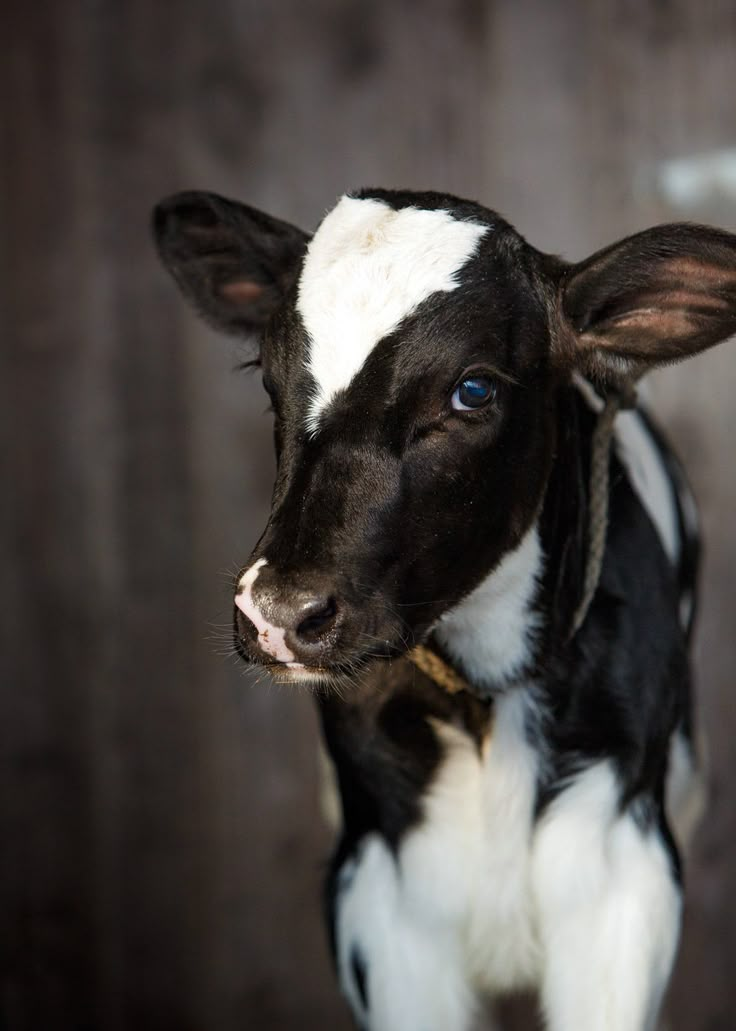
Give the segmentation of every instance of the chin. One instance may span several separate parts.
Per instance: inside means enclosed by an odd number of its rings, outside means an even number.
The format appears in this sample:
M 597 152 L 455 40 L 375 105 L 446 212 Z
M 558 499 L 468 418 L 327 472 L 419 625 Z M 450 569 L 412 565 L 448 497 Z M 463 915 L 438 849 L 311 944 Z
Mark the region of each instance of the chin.
M 336 674 L 324 667 L 309 666 L 299 662 L 288 662 L 286 663 L 275 663 L 269 664 L 264 667 L 275 682 L 281 684 L 295 684 L 318 688 L 323 688 L 331 686 Z
M 363 685 L 367 677 L 378 666 L 396 658 L 399 652 L 389 655 L 376 655 L 369 653 L 317 666 L 296 661 L 290 662 L 276 662 L 244 655 L 252 669 L 266 673 L 274 683 L 281 685 L 290 685 L 312 689 L 316 694 L 327 694 L 333 692 L 342 696 Z
M 406 642 L 381 639 L 382 647 L 364 650 L 345 647 L 310 663 L 308 659 L 301 660 L 295 657 L 293 661 L 281 661 L 261 650 L 255 633 L 249 636 L 236 632 L 234 636 L 235 650 L 246 664 L 258 674 L 267 674 L 275 684 L 310 687 L 319 693 L 326 693 L 332 690 L 340 694 L 347 692 L 352 686 L 363 683 L 366 675 L 375 668 L 399 657 L 406 652 Z

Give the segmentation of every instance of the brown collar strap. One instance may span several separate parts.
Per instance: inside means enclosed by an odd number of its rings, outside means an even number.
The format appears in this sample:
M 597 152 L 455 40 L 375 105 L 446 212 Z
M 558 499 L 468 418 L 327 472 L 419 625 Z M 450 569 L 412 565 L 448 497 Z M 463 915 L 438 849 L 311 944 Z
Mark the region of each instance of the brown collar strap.
M 454 694 L 464 691 L 471 691 L 470 685 L 456 670 L 431 648 L 425 645 L 417 645 L 407 653 L 407 658 L 421 671 L 449 694 Z

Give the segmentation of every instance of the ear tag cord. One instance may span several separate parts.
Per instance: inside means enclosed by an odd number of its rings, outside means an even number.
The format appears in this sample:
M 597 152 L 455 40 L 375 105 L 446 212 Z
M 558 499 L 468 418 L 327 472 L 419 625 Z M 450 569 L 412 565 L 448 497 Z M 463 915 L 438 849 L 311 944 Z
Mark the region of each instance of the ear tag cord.
M 568 641 L 572 639 L 583 624 L 599 582 L 606 543 L 609 507 L 609 459 L 615 419 L 619 411 L 634 408 L 637 402 L 636 384 L 638 376 L 622 382 L 607 393 L 605 403 L 599 414 L 592 437 L 589 482 L 589 501 L 587 555 L 582 596 L 573 616 Z

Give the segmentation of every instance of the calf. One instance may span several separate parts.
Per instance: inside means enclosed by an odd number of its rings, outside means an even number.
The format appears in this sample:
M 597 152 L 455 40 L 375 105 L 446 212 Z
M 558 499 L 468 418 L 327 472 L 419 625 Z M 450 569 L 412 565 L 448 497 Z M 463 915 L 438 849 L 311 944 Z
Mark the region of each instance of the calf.
M 693 502 L 674 458 L 644 412 L 620 414 L 610 454 L 602 444 L 610 491 L 602 496 L 609 527 L 596 545 L 589 511 L 601 505 L 600 487 L 588 488 L 593 435 L 601 403 L 645 370 L 687 357 L 736 332 L 736 236 L 695 225 L 668 225 L 638 233 L 573 266 L 536 250 L 494 211 L 448 195 L 370 189 L 344 196 L 312 236 L 255 210 L 206 193 L 179 194 L 156 208 L 155 233 L 161 257 L 187 296 L 215 326 L 240 334 L 259 333 L 263 384 L 273 403 L 278 469 L 269 521 L 236 586 L 235 643 L 242 657 L 285 682 L 313 684 L 341 800 L 343 824 L 326 886 L 328 918 L 339 979 L 358 1026 L 376 1031 L 457 1031 L 470 1027 L 478 996 L 535 987 L 551 1031 L 636 1031 L 653 1027 L 675 954 L 681 911 L 681 851 L 698 774 L 693 745 L 687 646 L 694 604 L 697 539 Z M 585 569 L 595 572 L 586 596 Z

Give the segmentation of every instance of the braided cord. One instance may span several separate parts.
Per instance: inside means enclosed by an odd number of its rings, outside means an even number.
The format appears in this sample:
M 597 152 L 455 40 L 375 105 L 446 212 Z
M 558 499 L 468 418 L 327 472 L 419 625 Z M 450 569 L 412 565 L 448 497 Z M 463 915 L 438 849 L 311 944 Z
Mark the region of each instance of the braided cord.
M 599 582 L 606 544 L 609 507 L 609 463 L 610 449 L 616 415 L 623 408 L 633 408 L 636 403 L 635 381 L 631 380 L 609 394 L 600 413 L 592 436 L 589 484 L 589 506 L 587 554 L 582 596 L 573 617 L 568 640 L 574 636 L 583 624 Z
M 407 653 L 407 658 L 419 669 L 449 694 L 455 694 L 461 691 L 470 689 L 465 679 L 435 652 L 426 646 L 422 645 L 417 645 Z

